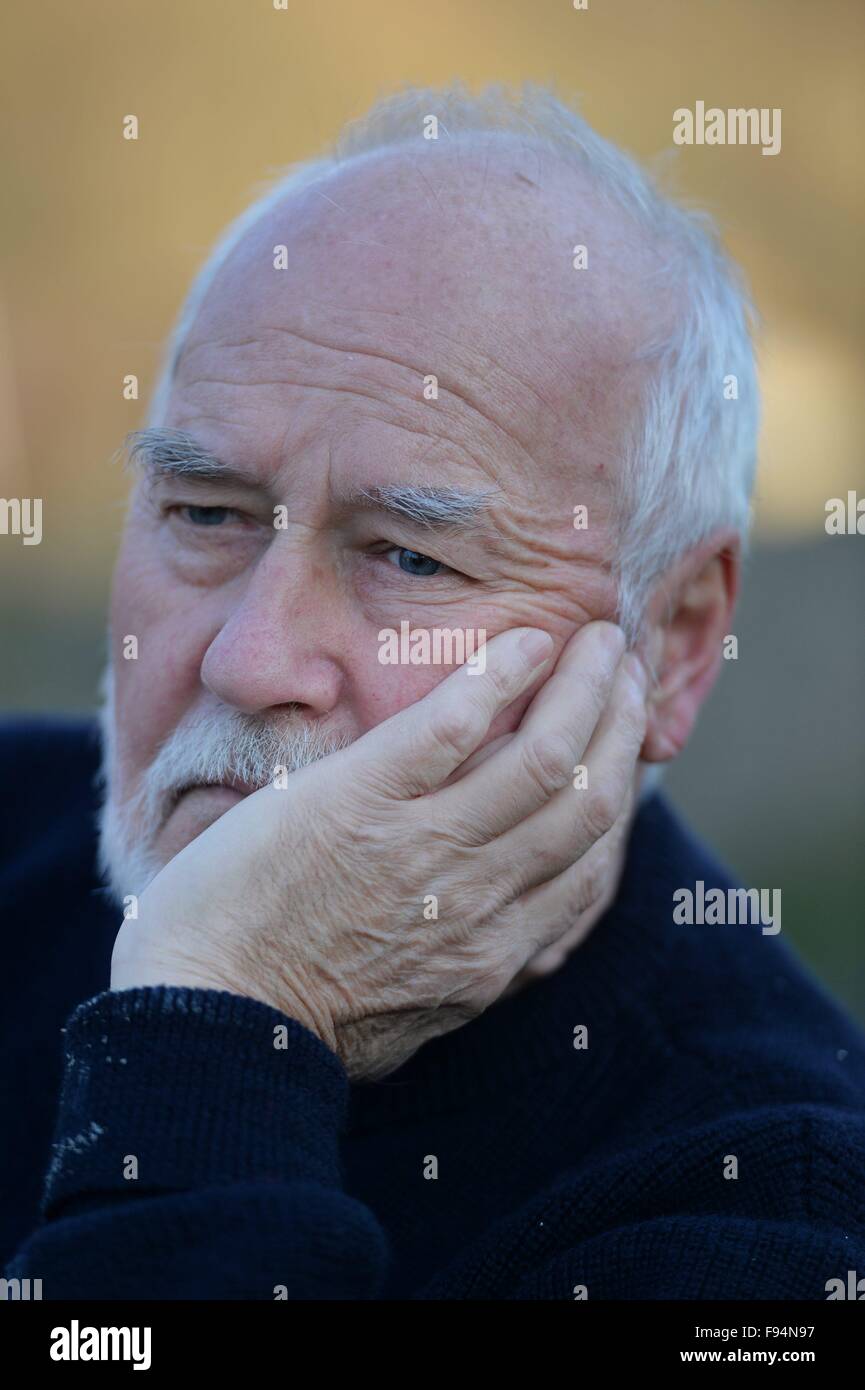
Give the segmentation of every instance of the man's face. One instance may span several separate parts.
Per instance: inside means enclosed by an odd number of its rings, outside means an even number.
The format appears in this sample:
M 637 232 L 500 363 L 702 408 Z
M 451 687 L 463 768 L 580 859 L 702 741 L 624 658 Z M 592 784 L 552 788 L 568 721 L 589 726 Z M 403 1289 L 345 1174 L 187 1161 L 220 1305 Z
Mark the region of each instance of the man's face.
M 550 631 L 559 649 L 580 625 L 615 613 L 610 477 L 627 423 L 629 339 L 600 250 L 593 280 L 571 266 L 572 247 L 597 232 L 599 215 L 589 206 L 563 212 L 551 169 L 540 179 L 531 159 L 504 148 L 487 169 L 484 202 L 468 195 L 485 178 L 481 152 L 418 168 L 415 158 L 383 157 L 364 170 L 348 168 L 316 192 L 297 193 L 255 227 L 219 273 L 186 340 L 163 426 L 184 432 L 226 468 L 212 477 L 176 477 L 154 447 L 155 471 L 137 479 L 116 572 L 111 617 L 115 688 L 111 815 L 131 802 L 161 745 L 183 723 L 236 711 L 288 731 L 303 729 L 352 740 L 427 693 L 453 666 L 382 664 L 381 629 L 459 629 L 494 634 L 524 624 Z M 165 799 L 159 817 L 144 830 L 152 864 L 162 865 L 246 791 L 211 788 Z M 375 489 L 450 488 L 483 498 L 483 510 L 461 526 L 434 527 L 375 504 Z M 536 686 L 492 725 L 489 740 L 515 729 Z M 124 637 L 138 640 L 137 660 L 120 659 Z M 286 269 L 274 269 L 274 246 L 287 246 Z M 588 529 L 574 528 L 576 506 L 588 508 Z

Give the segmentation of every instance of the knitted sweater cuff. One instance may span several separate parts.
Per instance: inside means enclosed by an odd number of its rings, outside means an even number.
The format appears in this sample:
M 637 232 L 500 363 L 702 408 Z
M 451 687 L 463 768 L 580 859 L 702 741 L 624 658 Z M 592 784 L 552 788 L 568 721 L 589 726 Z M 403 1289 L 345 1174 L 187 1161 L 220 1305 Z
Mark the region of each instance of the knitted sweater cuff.
M 338 1138 L 347 1103 L 348 1083 L 342 1063 L 312 1032 L 266 1004 L 223 991 L 160 986 L 101 993 L 77 1007 L 65 1028 L 65 1067 L 52 1160 L 46 1177 L 42 1211 L 50 1218 L 69 1200 L 134 1196 L 135 1192 L 189 1191 L 227 1182 L 308 1180 L 331 1186 L 339 1184 Z

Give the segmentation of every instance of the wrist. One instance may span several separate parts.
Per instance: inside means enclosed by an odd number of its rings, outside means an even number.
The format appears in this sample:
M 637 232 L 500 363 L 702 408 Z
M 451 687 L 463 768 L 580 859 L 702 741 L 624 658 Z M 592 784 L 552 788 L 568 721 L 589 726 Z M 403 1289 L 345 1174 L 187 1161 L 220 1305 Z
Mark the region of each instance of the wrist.
M 281 989 L 278 997 L 272 997 L 267 989 L 259 989 L 248 982 L 230 978 L 217 971 L 207 971 L 176 960 L 142 952 L 115 951 L 112 961 L 109 989 L 114 992 L 143 988 L 184 988 L 222 992 L 249 999 L 275 1009 L 303 1026 L 333 1051 L 337 1051 L 335 1030 L 324 1010 L 309 1007 L 292 992 Z

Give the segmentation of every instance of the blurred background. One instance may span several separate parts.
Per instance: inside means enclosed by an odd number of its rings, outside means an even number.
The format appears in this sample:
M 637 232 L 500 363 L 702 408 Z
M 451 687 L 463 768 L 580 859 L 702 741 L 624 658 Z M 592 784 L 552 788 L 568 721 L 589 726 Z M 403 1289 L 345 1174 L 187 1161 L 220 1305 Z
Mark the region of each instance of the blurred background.
M 42 545 L 0 535 L 0 712 L 90 711 L 103 659 L 107 586 L 124 507 L 125 481 L 112 457 L 127 431 L 141 424 L 161 345 L 191 277 L 222 227 L 286 164 L 318 153 L 378 97 L 407 84 L 545 81 L 580 108 L 601 133 L 647 161 L 660 159 L 685 197 L 712 212 L 750 280 L 763 321 L 759 344 L 765 407 L 754 543 L 738 620 L 739 660 L 728 662 L 690 749 L 666 780 L 675 800 L 749 885 L 783 889 L 783 931 L 831 988 L 865 1021 L 865 853 L 865 648 L 862 616 L 865 538 L 825 534 L 826 499 L 865 491 L 865 380 L 862 147 L 865 4 L 850 0 L 594 0 L 578 11 L 571 0 L 288 0 L 284 11 L 267 0 L 42 0 L 5 9 L 1 22 L 6 63 L 0 104 L 5 203 L 0 246 L 0 495 L 44 498 Z M 782 150 L 767 158 L 755 147 L 672 147 L 672 112 L 699 100 L 708 106 L 782 108 Z M 121 381 L 130 372 L 140 377 L 141 401 L 124 401 Z M 140 140 L 122 140 L 121 122 L 130 113 L 140 118 Z

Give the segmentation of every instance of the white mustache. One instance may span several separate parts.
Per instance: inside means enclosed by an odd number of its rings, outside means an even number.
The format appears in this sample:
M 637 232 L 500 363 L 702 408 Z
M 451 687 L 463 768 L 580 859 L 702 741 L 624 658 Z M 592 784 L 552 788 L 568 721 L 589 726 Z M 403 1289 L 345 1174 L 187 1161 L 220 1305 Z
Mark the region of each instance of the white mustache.
M 296 772 L 349 745 L 352 740 L 346 735 L 327 733 L 308 723 L 278 728 L 270 720 L 220 707 L 184 719 L 164 742 L 144 774 L 130 810 L 135 809 L 146 824 L 152 824 L 155 815 L 164 815 L 181 791 L 193 785 L 219 784 L 239 785 L 241 789 L 259 789 L 273 780 L 277 767 Z
M 104 701 L 100 715 L 103 735 L 103 778 L 106 793 L 100 817 L 100 865 L 118 898 L 128 891 L 140 891 L 161 866 L 153 854 L 153 843 L 182 792 L 193 785 L 224 784 L 243 791 L 256 790 L 273 781 L 278 768 L 295 773 L 354 742 L 346 733 L 326 732 L 310 722 L 282 722 L 216 705 L 184 717 L 162 744 L 144 772 L 134 793 L 121 805 L 112 779 L 116 738 L 113 677 L 107 671 L 104 686 Z

